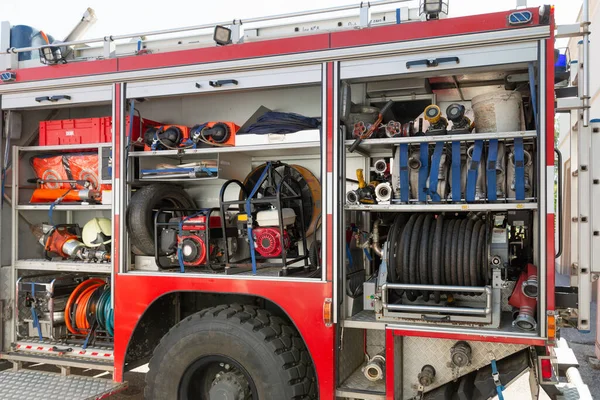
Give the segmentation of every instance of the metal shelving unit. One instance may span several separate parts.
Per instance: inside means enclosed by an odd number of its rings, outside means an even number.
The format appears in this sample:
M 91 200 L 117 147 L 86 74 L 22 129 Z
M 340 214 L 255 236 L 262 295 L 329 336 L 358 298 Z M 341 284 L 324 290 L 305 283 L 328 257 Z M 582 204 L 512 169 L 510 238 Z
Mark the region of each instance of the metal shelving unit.
M 448 142 L 460 141 L 469 143 L 478 140 L 482 140 L 486 141 L 496 139 L 502 141 L 511 141 L 517 138 L 532 139 L 537 137 L 537 131 L 515 131 L 513 132 L 485 133 L 453 134 L 441 135 L 412 136 L 412 137 L 386 138 L 369 139 L 363 140 L 357 152 L 367 156 L 371 153 L 383 150 L 388 150 L 393 147 L 403 144 L 416 144 L 425 143 Z M 354 143 L 354 139 L 345 140 L 344 144 L 347 149 Z
M 281 156 L 295 155 L 301 150 L 303 154 L 320 154 L 321 141 L 313 141 L 311 142 L 284 143 L 276 144 L 277 143 L 247 146 L 215 147 L 191 149 L 191 148 L 186 149 L 146 151 L 139 151 L 131 152 L 127 155 L 131 158 L 161 157 L 178 158 L 185 156 L 199 155 L 206 156 L 213 156 L 217 154 L 233 153 L 238 154 L 245 154 L 258 157 Z
M 368 205 L 345 205 L 345 211 L 361 211 L 384 212 L 417 212 L 421 211 L 444 212 L 485 211 L 485 210 L 494 211 L 521 210 L 534 210 L 538 208 L 537 203 L 485 203 L 479 204 L 475 203 L 465 204 L 416 204 Z
M 112 267 L 112 263 L 97 263 L 87 262 L 65 261 L 55 261 L 32 259 L 31 260 L 19 259 L 14 262 L 14 265 L 17 270 L 37 270 L 65 272 L 101 273 L 103 274 L 107 274 L 111 273 Z
M 54 211 L 83 211 L 106 210 L 112 210 L 112 204 L 60 204 L 53 207 Z M 25 211 L 29 210 L 34 211 L 49 211 L 51 204 L 32 204 L 30 205 L 16 205 L 16 209 L 20 211 Z

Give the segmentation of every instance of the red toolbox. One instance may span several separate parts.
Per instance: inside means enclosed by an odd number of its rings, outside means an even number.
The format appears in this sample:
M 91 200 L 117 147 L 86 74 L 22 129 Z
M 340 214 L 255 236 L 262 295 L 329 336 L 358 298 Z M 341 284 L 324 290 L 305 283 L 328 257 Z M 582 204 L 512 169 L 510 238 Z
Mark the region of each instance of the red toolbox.
M 41 121 L 39 124 L 39 146 L 81 144 L 111 142 L 112 138 L 112 117 L 102 117 L 98 118 L 89 118 L 47 121 Z M 162 125 L 161 123 L 145 119 L 140 123 L 140 118 L 134 115 L 134 122 L 131 141 L 135 141 L 142 135 L 148 127 Z M 129 134 L 129 115 L 126 118 L 126 130 L 125 134 Z

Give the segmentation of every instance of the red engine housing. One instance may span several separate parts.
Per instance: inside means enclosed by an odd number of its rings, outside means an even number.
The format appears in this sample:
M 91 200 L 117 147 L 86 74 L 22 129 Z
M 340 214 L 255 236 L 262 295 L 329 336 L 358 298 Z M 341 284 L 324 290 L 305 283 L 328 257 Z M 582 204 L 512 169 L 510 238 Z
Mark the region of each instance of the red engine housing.
M 198 266 L 206 264 L 207 254 L 206 243 L 202 237 L 195 235 L 183 235 L 178 237 L 178 245 L 182 248 L 183 264 L 186 266 Z
M 279 228 L 267 227 L 261 227 L 253 229 L 254 240 L 256 250 L 262 257 L 269 258 L 279 257 L 282 253 L 281 242 L 281 233 Z M 286 230 L 283 230 L 284 245 L 286 250 L 290 247 L 291 241 L 289 236 Z
M 182 248 L 183 265 L 193 267 L 205 265 L 207 261 L 206 228 L 207 217 L 203 215 L 193 217 L 186 218 L 182 225 L 182 229 L 185 233 L 177 237 L 178 243 L 178 247 Z M 220 229 L 221 225 L 221 218 L 218 216 L 211 216 L 209 219 L 209 229 Z

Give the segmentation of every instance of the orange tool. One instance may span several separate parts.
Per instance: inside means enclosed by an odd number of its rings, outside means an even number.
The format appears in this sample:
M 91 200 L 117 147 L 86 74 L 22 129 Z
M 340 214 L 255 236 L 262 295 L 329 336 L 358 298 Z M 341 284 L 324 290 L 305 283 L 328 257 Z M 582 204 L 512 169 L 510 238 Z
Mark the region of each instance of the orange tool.
M 58 200 L 61 202 L 77 202 L 100 201 L 101 197 L 101 192 L 96 190 L 84 189 L 77 190 L 71 189 L 45 189 L 39 188 L 34 190 L 30 202 L 33 203 L 50 203 Z
M 240 127 L 232 122 L 207 122 L 209 123 L 194 126 L 190 132 L 190 140 L 195 144 L 203 143 L 218 146 L 235 146 L 235 136 Z
M 188 140 L 190 133 L 190 127 L 179 125 L 161 125 L 163 126 L 152 127 L 148 128 L 144 134 L 144 150 L 147 151 L 161 150 L 176 149 L 180 147 Z

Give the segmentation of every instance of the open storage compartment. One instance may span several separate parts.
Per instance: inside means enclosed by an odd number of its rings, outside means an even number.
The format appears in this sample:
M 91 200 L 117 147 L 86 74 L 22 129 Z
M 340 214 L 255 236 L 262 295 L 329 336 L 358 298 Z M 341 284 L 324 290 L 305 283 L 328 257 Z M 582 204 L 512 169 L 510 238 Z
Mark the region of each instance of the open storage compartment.
M 113 371 L 113 323 L 111 295 L 112 259 L 111 243 L 113 211 L 112 190 L 112 85 L 65 89 L 61 92 L 43 91 L 3 95 L 3 106 L 6 110 L 9 138 L 7 146 L 12 146 L 12 152 L 6 152 L 4 186 L 13 189 L 4 193 L 3 201 L 10 206 L 11 218 L 2 221 L 12 228 L 11 236 L 2 238 L 11 241 L 11 286 L 14 296 L 13 317 L 10 330 L 11 345 L 2 356 L 19 362 L 43 362 L 51 359 L 53 363 L 62 367 L 76 367 Z
M 416 54 L 377 59 L 342 62 L 340 76 L 340 122 L 345 128 L 345 140 L 339 149 L 345 155 L 341 173 L 346 179 L 341 196 L 344 210 L 343 227 L 339 227 L 344 261 L 341 273 L 343 291 L 342 326 L 355 329 L 383 329 L 387 326 L 416 330 L 455 332 L 512 337 L 540 338 L 545 330 L 545 306 L 543 260 L 545 231 L 540 231 L 540 203 L 546 201 L 545 144 L 536 121 L 544 118 L 536 101 L 544 96 L 537 84 L 539 76 L 537 42 L 455 51 L 442 51 L 427 55 L 427 59 L 445 60 L 433 66 L 416 62 L 423 56 Z M 502 50 L 502 60 L 492 54 Z
M 136 114 L 163 124 L 145 132 L 141 139 L 129 145 L 127 168 L 128 241 L 131 249 L 127 270 L 138 273 L 199 273 L 227 275 L 286 276 L 293 278 L 321 278 L 319 250 L 322 200 L 320 183 L 323 167 L 321 138 L 322 94 L 321 65 L 241 72 L 229 75 L 201 76 L 127 85 L 127 98 L 133 100 Z M 141 207 L 149 207 L 159 216 L 152 221 L 137 221 L 134 216 Z M 143 204 L 142 198 L 151 192 L 160 197 L 154 204 Z M 177 198 L 170 198 L 157 185 L 170 188 Z M 141 241 L 133 231 L 148 233 Z

